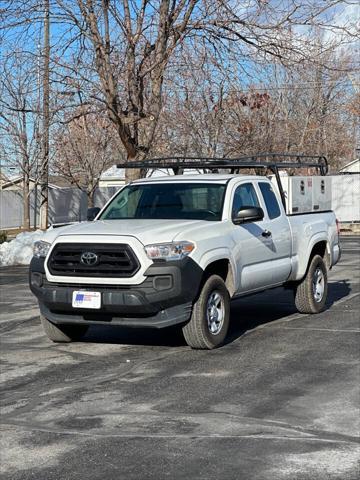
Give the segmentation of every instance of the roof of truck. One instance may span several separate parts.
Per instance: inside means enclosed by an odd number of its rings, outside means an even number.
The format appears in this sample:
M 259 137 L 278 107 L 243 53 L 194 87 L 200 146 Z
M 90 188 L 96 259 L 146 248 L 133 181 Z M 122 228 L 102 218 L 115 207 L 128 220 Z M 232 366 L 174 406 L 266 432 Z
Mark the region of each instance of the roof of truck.
M 209 174 L 185 174 L 180 175 L 166 175 L 158 177 L 152 177 L 139 179 L 134 181 L 133 183 L 146 183 L 150 182 L 154 183 L 165 182 L 207 182 L 226 183 L 232 179 L 239 179 L 254 180 L 263 179 L 267 177 L 261 176 L 250 175 L 228 174 L 217 173 Z

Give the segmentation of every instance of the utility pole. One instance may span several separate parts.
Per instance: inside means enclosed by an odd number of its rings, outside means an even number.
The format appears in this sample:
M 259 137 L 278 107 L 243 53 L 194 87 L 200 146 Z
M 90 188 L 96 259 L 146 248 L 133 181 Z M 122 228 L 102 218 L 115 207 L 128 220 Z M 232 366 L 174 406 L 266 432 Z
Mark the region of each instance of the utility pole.
M 50 124 L 49 111 L 49 98 L 50 94 L 49 87 L 49 73 L 50 51 L 50 23 L 49 0 L 44 0 L 44 48 L 43 81 L 43 125 L 42 160 L 40 172 L 41 197 L 40 212 L 40 227 L 42 230 L 46 230 L 48 226 L 48 182 L 49 160 L 49 128 Z
M 36 151 L 35 177 L 34 192 L 34 230 L 38 229 L 37 228 L 38 214 L 38 196 L 39 174 L 39 162 L 42 155 L 41 135 L 40 130 L 41 126 L 40 122 L 41 116 L 40 110 L 41 98 L 41 57 L 42 53 L 40 40 L 42 33 L 40 33 L 38 44 L 37 73 L 37 110 L 38 114 L 35 125 Z

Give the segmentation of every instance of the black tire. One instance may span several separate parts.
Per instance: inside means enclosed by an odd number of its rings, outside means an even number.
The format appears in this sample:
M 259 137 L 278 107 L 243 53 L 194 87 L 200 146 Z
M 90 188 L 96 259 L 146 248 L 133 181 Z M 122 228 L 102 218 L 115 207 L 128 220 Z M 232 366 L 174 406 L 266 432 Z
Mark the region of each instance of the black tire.
M 322 257 L 318 255 L 316 255 L 310 260 L 306 274 L 302 281 L 298 284 L 295 290 L 295 303 L 297 310 L 301 313 L 306 313 L 311 314 L 318 313 L 324 309 L 327 297 L 328 288 L 327 277 L 327 271 L 325 263 Z
M 88 329 L 88 325 L 56 325 L 51 322 L 44 316 L 40 314 L 41 323 L 44 331 L 48 338 L 54 342 L 68 343 L 74 340 L 77 340 L 84 336 Z
M 221 277 L 212 274 L 206 281 L 203 286 L 200 294 L 194 305 L 190 321 L 183 327 L 183 334 L 186 341 L 189 346 L 194 349 L 212 349 L 218 347 L 223 344 L 228 331 L 230 315 L 230 297 L 225 284 Z

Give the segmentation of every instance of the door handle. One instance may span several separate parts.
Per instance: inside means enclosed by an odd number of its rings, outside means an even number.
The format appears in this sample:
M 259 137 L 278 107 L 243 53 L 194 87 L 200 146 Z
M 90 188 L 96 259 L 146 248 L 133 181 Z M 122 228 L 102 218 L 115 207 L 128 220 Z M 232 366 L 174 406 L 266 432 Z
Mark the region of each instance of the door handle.
M 261 235 L 266 238 L 270 237 L 272 234 L 269 230 L 264 230 Z

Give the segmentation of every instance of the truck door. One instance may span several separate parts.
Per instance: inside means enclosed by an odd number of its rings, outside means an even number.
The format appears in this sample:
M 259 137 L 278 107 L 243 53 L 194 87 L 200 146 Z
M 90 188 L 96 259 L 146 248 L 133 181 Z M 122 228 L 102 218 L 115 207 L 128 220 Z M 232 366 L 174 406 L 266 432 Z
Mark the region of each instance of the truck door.
M 263 226 L 269 234 L 265 241 L 271 246 L 271 256 L 270 261 L 272 265 L 272 280 L 274 284 L 285 282 L 290 274 L 291 270 L 291 260 L 292 240 L 289 222 L 285 213 L 278 199 L 270 182 L 263 182 L 259 181 L 258 186 L 261 193 L 263 208 L 265 215 L 263 222 Z
M 274 204 L 274 211 L 270 213 L 274 218 L 270 219 L 267 212 L 266 204 L 263 199 L 261 188 L 257 191 L 252 183 L 248 182 L 238 186 L 234 192 L 232 206 L 232 216 L 244 206 L 253 206 L 262 207 L 265 215 L 263 220 L 234 225 L 232 232 L 234 242 L 233 253 L 240 273 L 237 282 L 237 293 L 243 293 L 257 290 L 278 284 L 286 280 L 290 272 L 290 255 L 291 241 L 290 230 L 287 219 L 281 211 L 278 203 Z M 276 204 L 280 213 L 280 217 L 275 217 L 275 206 Z

